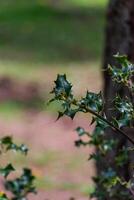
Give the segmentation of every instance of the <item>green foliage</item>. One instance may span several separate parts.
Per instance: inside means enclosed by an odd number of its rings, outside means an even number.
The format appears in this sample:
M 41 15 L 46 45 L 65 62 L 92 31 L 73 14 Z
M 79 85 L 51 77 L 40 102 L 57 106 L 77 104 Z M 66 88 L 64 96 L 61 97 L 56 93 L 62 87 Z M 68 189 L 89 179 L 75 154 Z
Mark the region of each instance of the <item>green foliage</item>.
M 8 179 L 8 177 L 11 173 L 15 171 L 15 169 L 11 163 L 9 163 L 4 167 L 0 167 L 0 173 L 5 179 L 5 184 L 4 182 L 5 189 L 11 193 L 12 194 L 12 198 L 10 200 L 27 200 L 27 197 L 29 193 L 34 193 L 36 192 L 34 184 L 34 180 L 35 178 L 32 174 L 32 173 L 31 169 L 25 168 L 23 170 L 23 174 L 19 177 L 15 179 L 12 180 Z M 24 144 L 20 145 L 15 144 L 13 141 L 12 137 L 8 136 L 6 136 L 0 139 L 0 153 L 2 154 L 7 152 L 8 151 L 12 151 L 19 152 L 25 155 L 27 154 L 28 150 L 28 149 Z M 0 200 L 9 200 L 7 196 L 6 194 L 0 191 Z
M 117 127 L 122 128 L 120 127 L 126 126 L 131 127 L 134 117 L 134 109 L 133 105 L 131 101 L 128 97 L 126 97 L 123 99 L 118 95 L 117 95 L 114 100 L 114 107 L 117 112 L 118 110 L 119 115 L 116 119 L 114 118 L 113 117 L 113 122 L 115 123 Z
M 55 98 L 58 99 L 62 98 L 62 96 L 66 96 L 66 98 L 71 96 L 71 88 L 72 88 L 71 84 L 67 81 L 66 76 L 67 75 L 58 75 L 56 82 L 55 80 L 55 85 L 56 85 L 52 92 L 53 93 L 55 93 Z
M 80 127 L 75 128 L 79 138 L 75 143 L 77 147 L 89 145 L 93 145 L 98 150 L 90 155 L 89 160 L 93 159 L 98 162 L 101 162 L 103 156 L 108 156 L 106 155 L 118 147 L 119 143 L 118 139 L 111 138 L 107 139 L 105 136 L 105 131 L 111 129 L 117 134 L 121 134 L 132 143 L 134 144 L 133 138 L 129 138 L 122 130 L 123 127 L 133 127 L 134 113 L 134 107 L 132 103 L 132 99 L 128 96 L 121 96 L 118 93 L 111 101 L 113 104 L 113 109 L 114 113 L 118 113 L 118 115 L 110 120 L 108 119 L 104 110 L 105 102 L 102 94 L 100 91 L 98 94 L 91 92 L 87 91 L 86 96 L 80 99 L 76 99 L 73 94 L 72 88 L 72 84 L 66 79 L 66 75 L 58 75 L 57 79 L 55 82 L 55 86 L 52 92 L 54 94 L 54 98 L 51 101 L 57 100 L 61 102 L 63 109 L 59 113 L 58 119 L 63 116 L 66 115 L 72 119 L 73 119 L 78 112 L 88 113 L 92 114 L 92 118 L 91 125 L 94 124 L 95 128 L 92 134 Z M 114 199 L 131 200 L 133 199 L 132 188 L 133 184 L 133 180 L 127 181 L 117 173 L 128 163 L 129 155 L 129 149 L 124 146 L 119 149 L 118 154 L 114 158 L 115 166 L 113 167 L 109 165 L 107 168 L 103 169 L 101 173 L 96 177 L 92 178 L 96 184 L 96 190 L 92 193 L 91 197 L 97 197 L 98 200 L 102 200 L 111 198 Z M 134 74 L 134 66 L 128 61 L 126 56 L 120 56 L 118 53 L 115 57 L 120 68 L 115 67 L 111 66 L 108 67 L 108 72 L 111 76 L 112 80 L 117 84 L 121 86 L 126 87 L 133 94 L 133 87 L 132 78 Z M 87 141 L 83 140 L 83 135 L 87 135 L 88 137 Z
M 5 194 L 2 192 L 0 192 L 0 200 L 9 200 L 6 195 L 7 194 Z
M 7 178 L 7 177 L 11 172 L 15 170 L 13 166 L 11 165 L 13 164 L 8 164 L 6 167 L 2 168 L 0 168 L 0 174 L 6 178 Z
M 130 87 L 131 79 L 133 75 L 134 71 L 134 67 L 133 64 L 128 61 L 126 56 L 121 56 L 118 54 L 114 56 L 117 60 L 118 62 L 121 66 L 121 68 L 114 67 L 112 66 L 113 67 L 109 66 L 108 69 L 109 73 L 111 76 L 114 82 L 120 83 L 120 84 L 122 83 L 127 86 Z
M 35 190 L 35 186 L 34 188 L 33 182 L 35 178 L 32 174 L 30 169 L 25 168 L 24 170 L 23 168 L 23 173 L 20 177 L 15 179 L 16 180 L 10 180 L 6 181 L 5 186 L 5 187 L 8 191 L 12 192 L 13 196 L 12 200 L 27 200 L 27 196 L 29 193 L 33 193 L 37 192 Z
M 0 145 L 1 151 L 5 151 L 3 150 L 8 151 L 10 150 L 19 151 L 24 154 L 27 154 L 28 150 L 28 148 L 23 144 L 22 144 L 19 146 L 14 143 L 13 142 L 12 137 L 8 136 L 1 138 L 0 141 Z

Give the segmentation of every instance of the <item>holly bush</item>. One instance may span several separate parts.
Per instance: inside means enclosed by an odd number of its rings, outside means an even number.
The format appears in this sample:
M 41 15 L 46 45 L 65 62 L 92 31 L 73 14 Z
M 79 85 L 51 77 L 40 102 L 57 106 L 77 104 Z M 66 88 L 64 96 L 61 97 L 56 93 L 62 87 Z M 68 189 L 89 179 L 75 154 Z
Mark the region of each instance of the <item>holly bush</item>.
M 10 197 L 8 197 L 4 191 L 0 191 L 0 200 L 27 200 L 28 194 L 31 193 L 35 193 L 36 191 L 34 184 L 34 180 L 35 178 L 32 174 L 32 173 L 31 169 L 27 168 L 24 168 L 22 173 L 19 177 L 11 179 L 8 178 L 8 177 L 11 173 L 15 171 L 15 170 L 14 166 L 10 163 L 7 164 L 7 165 L 3 167 L 1 165 L 0 169 L 0 173 L 4 178 L 5 179 L 4 182 L 5 191 L 7 191 L 11 193 Z M 4 154 L 8 152 L 8 151 L 19 152 L 25 155 L 28 153 L 28 148 L 24 144 L 18 145 L 14 143 L 12 137 L 8 136 L 6 136 L 0 139 L 0 154 Z
M 130 95 L 122 95 L 118 93 L 111 99 L 112 111 L 117 114 L 110 119 L 107 116 L 105 109 L 106 104 L 102 92 L 96 93 L 91 92 L 87 91 L 84 97 L 78 99 L 74 96 L 72 88 L 72 84 L 67 80 L 66 75 L 58 75 L 55 82 L 55 86 L 51 93 L 55 96 L 49 101 L 60 101 L 62 105 L 62 108 L 58 115 L 58 119 L 64 116 L 67 116 L 74 120 L 75 115 L 80 112 L 85 113 L 89 113 L 93 116 L 90 124 L 96 126 L 92 133 L 88 133 L 90 132 L 81 127 L 77 127 L 76 131 L 78 135 L 78 140 L 74 142 L 77 147 L 84 146 L 95 146 L 96 151 L 90 155 L 89 160 L 95 160 L 98 164 L 106 156 L 111 152 L 115 150 L 119 145 L 119 141 L 118 137 L 109 138 L 105 137 L 109 130 L 112 129 L 113 134 L 121 135 L 132 144 L 134 144 L 133 138 L 127 135 L 127 133 L 123 131 L 124 127 L 128 127 L 132 128 L 134 119 L 134 108 L 132 100 L 132 97 L 134 93 L 134 85 L 132 81 L 132 78 L 134 74 L 134 65 L 128 61 L 127 57 L 118 54 L 114 56 L 120 67 L 110 66 L 108 67 L 107 71 L 113 82 L 118 87 L 122 87 L 126 89 Z M 102 167 L 101 172 L 94 177 L 93 178 L 96 186 L 94 191 L 91 195 L 90 194 L 91 198 L 95 197 L 99 200 L 114 199 L 131 200 L 134 198 L 133 194 L 133 190 L 134 184 L 133 179 L 127 180 L 121 175 L 119 173 L 129 161 L 129 155 L 130 151 L 133 151 L 133 148 L 122 145 L 117 153 L 114 157 L 114 166 L 111 166 L 109 161 L 107 159 L 107 167 Z M 87 142 L 83 138 L 85 134 L 88 138 Z

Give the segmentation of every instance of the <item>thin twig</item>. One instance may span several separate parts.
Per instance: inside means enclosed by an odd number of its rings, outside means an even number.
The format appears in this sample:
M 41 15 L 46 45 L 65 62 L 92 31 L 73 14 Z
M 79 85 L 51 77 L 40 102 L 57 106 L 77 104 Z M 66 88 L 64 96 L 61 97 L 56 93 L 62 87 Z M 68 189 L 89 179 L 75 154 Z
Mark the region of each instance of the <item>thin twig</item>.
M 110 126 L 113 130 L 118 132 L 124 136 L 133 144 L 134 144 L 134 141 L 120 129 L 114 125 L 106 119 L 97 113 L 89 109 L 88 108 L 88 112 L 89 112 L 94 115 L 101 119 L 101 120 L 105 122 L 109 125 L 110 125 Z
M 108 124 L 113 130 L 118 132 L 125 137 L 134 145 L 134 142 L 127 134 L 117 127 L 112 123 L 99 114 L 92 110 L 86 107 L 86 108 L 80 105 L 78 105 L 78 104 L 73 102 L 74 105 L 78 106 L 83 109 L 83 107 L 86 111 L 87 112 L 88 112 L 92 114 L 100 119 Z

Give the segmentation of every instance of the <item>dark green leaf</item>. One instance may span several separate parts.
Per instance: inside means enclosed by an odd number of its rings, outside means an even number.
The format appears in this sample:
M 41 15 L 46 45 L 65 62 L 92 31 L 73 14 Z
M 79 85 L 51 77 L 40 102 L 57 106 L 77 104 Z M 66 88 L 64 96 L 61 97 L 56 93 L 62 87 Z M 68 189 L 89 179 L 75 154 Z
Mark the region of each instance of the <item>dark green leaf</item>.
M 80 104 L 91 109 L 92 110 L 99 113 L 100 112 L 102 111 L 103 107 L 103 103 L 102 96 L 101 92 L 97 94 L 92 92 L 88 92 L 88 90 L 85 98 L 82 98 L 81 102 L 80 100 Z
M 121 64 L 123 66 L 127 66 L 129 63 L 128 59 L 126 55 L 121 55 L 118 53 L 115 55 L 114 56 L 120 65 Z
M 23 173 L 20 177 L 13 180 L 10 180 L 6 181 L 5 186 L 6 189 L 12 193 L 14 197 L 13 199 L 18 200 L 22 200 L 26 198 L 29 193 L 36 193 L 35 188 L 33 183 L 35 178 L 32 174 L 31 170 L 26 168 L 23 169 Z
M 63 113 L 72 119 L 74 118 L 76 114 L 79 110 L 80 109 L 69 109 L 67 110 Z
M 85 128 L 79 127 L 77 127 L 76 130 L 79 136 L 83 136 L 84 135 L 88 133 L 83 129 Z M 88 135 L 89 135 L 90 134 L 88 134 Z
M 90 156 L 88 160 L 92 160 L 92 159 L 96 161 L 100 161 L 101 157 L 99 154 L 93 153 L 91 154 L 90 155 Z
M 28 150 L 27 146 L 23 144 L 22 144 L 19 146 L 14 143 L 12 137 L 8 136 L 1 138 L 0 141 L 1 148 L 6 150 L 7 151 L 12 150 L 16 151 L 20 151 L 22 153 L 27 154 Z
M 80 139 L 75 141 L 75 146 L 77 147 L 89 145 L 89 142 L 84 142 L 84 141 Z
M 4 168 L 0 168 L 0 172 L 2 175 L 2 177 L 3 175 L 6 179 L 7 177 L 11 172 L 15 170 L 13 166 L 11 165 L 13 164 L 9 164 Z
M 54 95 L 57 97 L 64 95 L 62 96 L 67 96 L 68 97 L 71 93 L 71 91 L 72 85 L 67 81 L 65 73 L 64 75 L 59 75 L 57 76 L 57 80 L 55 82 L 55 87 L 52 92 L 56 94 Z

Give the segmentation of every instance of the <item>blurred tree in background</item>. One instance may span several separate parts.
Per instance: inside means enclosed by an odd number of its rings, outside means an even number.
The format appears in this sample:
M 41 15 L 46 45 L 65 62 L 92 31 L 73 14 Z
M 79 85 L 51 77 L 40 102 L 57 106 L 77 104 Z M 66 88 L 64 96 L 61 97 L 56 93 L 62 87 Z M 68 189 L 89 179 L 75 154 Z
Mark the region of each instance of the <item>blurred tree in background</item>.
M 118 52 L 121 54 L 126 54 L 131 61 L 134 62 L 134 1 L 132 0 L 110 0 L 107 13 L 106 39 L 105 42 L 104 61 L 103 65 L 104 69 L 107 69 L 108 65 L 109 64 L 113 66 L 115 65 L 119 67 L 120 67 L 113 58 L 113 55 L 117 53 Z M 109 119 L 112 119 L 113 116 L 117 116 L 118 114 L 111 110 L 112 104 L 110 100 L 118 93 L 119 94 L 123 97 L 127 95 L 129 95 L 129 91 L 125 88 L 120 86 L 119 88 L 115 83 L 113 84 L 111 79 L 107 72 L 108 71 L 104 71 L 104 92 L 106 104 L 105 111 Z M 128 142 L 124 137 L 118 136 L 119 142 L 118 148 L 113 150 L 113 152 L 107 155 L 102 162 L 103 163 L 103 170 L 104 169 L 107 161 L 110 160 L 109 162 L 109 166 L 115 167 L 114 159 L 113 159 L 118 152 L 122 145 L 128 145 Z M 130 169 L 129 162 L 127 165 L 122 168 L 121 168 L 119 173 L 127 179 L 132 176 L 132 173 Z M 112 132 L 112 131 L 107 134 L 106 132 L 106 137 L 110 138 L 114 136 Z M 98 167 L 98 171 L 99 173 L 101 169 L 100 168 L 100 163 L 99 163 Z M 132 157 L 130 154 L 130 162 L 132 161 Z

